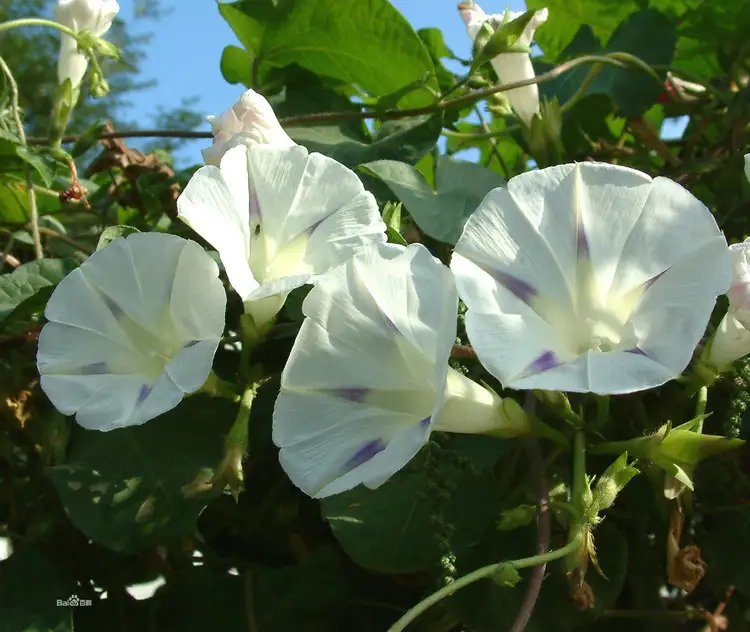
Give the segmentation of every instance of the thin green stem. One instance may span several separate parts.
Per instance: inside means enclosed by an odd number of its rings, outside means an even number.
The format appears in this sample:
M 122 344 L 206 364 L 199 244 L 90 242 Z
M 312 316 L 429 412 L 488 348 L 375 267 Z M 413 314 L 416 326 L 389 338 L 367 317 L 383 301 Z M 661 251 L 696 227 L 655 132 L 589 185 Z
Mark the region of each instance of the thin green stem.
M 583 96 L 593 80 L 601 69 L 602 65 L 601 63 L 595 63 L 592 67 L 577 90 L 560 108 L 560 112 L 563 113 L 573 107 Z
M 573 506 L 582 516 L 585 508 L 582 505 L 587 485 L 586 476 L 586 448 L 585 433 L 581 430 L 577 430 L 574 439 L 572 498 Z
M 295 125 L 369 119 L 390 120 L 434 114 L 471 105 L 492 95 L 527 86 L 554 80 L 559 76 L 581 65 L 593 63 L 612 65 L 624 69 L 633 68 L 634 64 L 639 68 L 651 68 L 645 62 L 625 53 L 610 53 L 606 55 L 586 55 L 568 61 L 545 73 L 531 78 L 471 91 L 454 99 L 442 100 L 428 106 L 407 109 L 365 110 L 345 112 L 326 112 L 282 118 L 278 121 L 286 126 Z M 102 134 L 97 139 L 159 137 L 182 138 L 211 138 L 211 132 L 189 132 L 178 130 L 128 130 L 120 132 Z M 62 137 L 62 142 L 75 142 L 79 136 Z M 33 139 L 33 143 L 45 143 L 43 139 Z M 655 73 L 649 72 L 653 76 L 659 77 Z
M 0 32 L 20 27 L 35 26 L 41 26 L 56 29 L 78 40 L 78 34 L 73 30 L 55 21 L 38 18 L 23 18 L 21 19 L 11 20 L 6 22 L 0 23 Z
M 29 209 L 33 243 L 34 243 L 35 258 L 38 260 L 43 259 L 44 255 L 42 250 L 35 190 L 34 189 L 29 166 L 25 163 L 24 168 L 24 173 L 26 184 L 28 191 Z M 0 67 L 7 78 L 11 93 L 11 107 L 13 116 L 17 129 L 20 145 L 27 150 L 27 142 L 23 125 L 20 114 L 18 86 L 10 69 L 4 59 L 0 56 Z
M 548 563 L 564 557 L 572 552 L 576 551 L 580 544 L 580 536 L 561 548 L 548 553 L 506 562 L 495 563 L 478 569 L 458 579 L 435 592 L 405 613 L 396 623 L 389 628 L 387 632 L 401 632 L 413 621 L 432 606 L 461 589 L 481 579 L 490 577 L 503 567 L 512 567 L 517 570 Z
M 700 418 L 695 429 L 695 432 L 702 433 L 703 425 L 703 417 L 706 411 L 708 394 L 708 387 L 704 385 L 699 388 L 696 405 L 695 414 L 695 418 Z
M 389 628 L 388 632 L 401 632 L 413 621 L 432 606 L 461 589 L 479 580 L 493 576 L 501 569 L 509 566 L 517 570 L 536 566 L 579 553 L 585 530 L 581 526 L 579 521 L 573 521 L 577 528 L 571 530 L 571 537 L 568 543 L 563 547 L 550 552 L 512 561 L 492 564 L 478 569 L 454 581 L 435 592 L 410 609 L 393 625 Z M 577 510 L 582 506 L 586 484 L 585 471 L 585 435 L 580 429 L 576 434 L 574 448 L 573 493 L 573 506 Z M 584 511 L 580 510 L 576 514 L 581 517 Z

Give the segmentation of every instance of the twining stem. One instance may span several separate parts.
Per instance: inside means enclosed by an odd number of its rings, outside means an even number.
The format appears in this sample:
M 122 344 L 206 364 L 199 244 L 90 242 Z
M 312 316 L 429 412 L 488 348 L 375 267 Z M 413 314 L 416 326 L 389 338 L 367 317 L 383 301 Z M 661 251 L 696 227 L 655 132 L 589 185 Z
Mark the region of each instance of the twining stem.
M 435 592 L 412 608 L 393 625 L 389 628 L 387 632 L 401 632 L 413 621 L 429 608 L 459 590 L 481 579 L 490 577 L 505 567 L 511 567 L 517 570 L 532 567 L 559 559 L 577 550 L 580 545 L 580 535 L 563 547 L 552 551 L 545 554 L 511 561 L 492 564 L 478 569 L 454 581 Z
M 24 174 L 28 192 L 29 207 L 31 228 L 35 254 L 35 257 L 38 261 L 44 257 L 42 249 L 37 205 L 35 192 L 31 176 L 31 172 L 29 166 L 25 162 L 24 167 Z M 27 150 L 27 142 L 23 125 L 20 114 L 18 86 L 10 69 L 4 59 L 0 56 L 0 67 L 7 78 L 11 93 L 11 105 L 12 113 L 17 130 L 20 145 Z M 1 32 L 3 25 L 0 25 Z
M 30 26 L 39 26 L 57 29 L 66 34 L 78 40 L 78 35 L 75 31 L 64 25 L 54 21 L 38 18 L 23 18 L 21 19 L 12 20 L 0 23 L 0 32 L 14 28 Z
M 545 553 L 526 558 L 493 564 L 485 566 L 459 578 L 433 593 L 410 609 L 388 629 L 388 632 L 401 632 L 412 622 L 432 606 L 438 603 L 445 598 L 481 579 L 491 577 L 504 568 L 511 567 L 517 570 L 542 565 L 580 552 L 582 540 L 585 530 L 575 521 L 577 529 L 571 529 L 571 540 L 561 548 Z M 583 503 L 583 494 L 586 485 L 585 462 L 585 435 L 580 429 L 576 434 L 574 448 L 573 479 L 573 502 L 577 510 Z M 577 515 L 582 515 L 583 511 L 576 511 Z
M 549 491 L 545 473 L 545 465 L 539 442 L 535 437 L 525 439 L 524 444 L 531 466 L 532 474 L 536 482 L 538 503 L 537 524 L 537 555 L 546 554 L 549 550 L 551 531 Z M 546 564 L 541 564 L 534 567 L 521 605 L 509 632 L 523 632 L 528 624 L 539 596 L 546 569 Z M 526 395 L 525 408 L 529 414 L 534 414 L 536 401 L 532 391 L 527 391 Z
M 703 417 L 705 413 L 707 405 L 708 389 L 707 385 L 702 385 L 699 390 L 696 404 L 695 417 L 699 419 L 695 428 L 695 432 L 702 433 L 703 425 Z
M 469 105 L 495 94 L 527 86 L 550 81 L 580 65 L 592 63 L 612 65 L 624 69 L 633 68 L 634 65 L 640 68 L 650 68 L 645 62 L 625 53 L 609 53 L 605 55 L 586 55 L 566 62 L 547 72 L 531 78 L 471 91 L 466 94 L 453 99 L 441 100 L 428 106 L 406 109 L 368 110 L 341 112 L 327 112 L 288 117 L 279 119 L 284 126 L 314 123 L 322 123 L 352 120 L 372 119 L 389 120 L 434 114 L 448 110 Z M 174 130 L 129 130 L 99 135 L 98 139 L 160 137 L 179 138 L 212 138 L 211 132 L 201 132 Z M 79 136 L 68 136 L 63 138 L 61 142 L 75 142 Z M 34 143 L 46 141 L 39 139 L 32 139 Z M 650 76 L 658 76 L 651 72 Z

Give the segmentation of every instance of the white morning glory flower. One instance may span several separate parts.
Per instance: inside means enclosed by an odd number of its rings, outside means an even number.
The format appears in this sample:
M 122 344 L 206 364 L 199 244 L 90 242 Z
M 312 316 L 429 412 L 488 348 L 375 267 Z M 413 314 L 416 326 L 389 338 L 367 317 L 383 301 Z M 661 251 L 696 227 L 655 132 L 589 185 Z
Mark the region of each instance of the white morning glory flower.
M 736 360 L 750 353 L 750 238 L 742 243 L 733 245 L 729 247 L 732 277 L 728 293 L 729 307 L 715 334 L 709 343 L 703 361 L 721 371 Z
M 716 298 L 728 289 L 730 277 L 727 244 L 710 211 L 679 184 L 662 177 L 653 178 L 629 168 L 589 162 L 552 167 L 519 175 L 508 182 L 507 187 L 491 191 L 467 222 L 451 262 L 460 295 L 468 307 L 466 330 L 482 364 L 507 387 L 611 394 L 638 391 L 659 385 L 679 375 L 686 367 L 705 329 Z
M 251 89 L 242 94 L 235 104 L 229 110 L 218 117 L 209 115 L 206 119 L 211 125 L 214 138 L 212 146 L 201 151 L 206 165 L 220 166 L 221 159 L 230 148 L 242 144 L 249 146 L 265 144 L 283 147 L 288 147 L 296 144 L 286 133 L 280 124 L 269 102 L 260 94 Z
M 115 240 L 92 256 L 58 284 L 47 305 L 45 315 L 49 322 L 41 331 L 37 359 L 43 389 L 57 409 L 67 415 L 76 414 L 76 421 L 85 428 L 105 431 L 143 423 L 175 407 L 185 394 L 198 390 L 208 377 L 225 322 L 226 294 L 218 275 L 218 266 L 198 244 L 173 235 L 153 233 L 135 233 L 124 239 Z
M 529 53 L 512 53 L 499 54 L 490 62 L 502 85 L 535 78 L 535 74 Z M 473 1 L 459 3 L 458 8 L 470 36 L 473 41 L 486 21 L 495 29 L 520 17 L 524 12 L 507 12 L 503 14 L 487 14 Z M 536 83 L 526 86 L 509 90 L 504 93 L 516 114 L 526 125 L 530 125 L 532 117 L 539 112 L 539 92 Z M 536 11 L 519 39 L 519 44 L 530 47 L 536 29 L 546 22 L 548 15 L 547 8 Z
M 525 414 L 515 400 L 504 400 L 447 366 L 455 339 L 458 301 L 452 274 L 422 246 L 415 244 L 406 248 L 389 244 L 366 249 L 320 278 L 303 303 L 304 320 L 285 368 L 273 418 L 273 440 L 280 449 L 280 462 L 292 481 L 308 495 L 320 498 L 343 492 L 360 484 L 377 487 L 406 465 L 427 440 L 432 430 L 516 436 L 531 430 Z
M 282 148 L 259 144 L 251 149 L 241 145 L 228 150 L 221 162 L 221 167 L 205 166 L 198 170 L 178 199 L 178 215 L 218 251 L 230 282 L 245 303 L 245 309 L 258 328 L 271 321 L 281 308 L 289 292 L 345 260 L 360 246 L 386 242 L 385 226 L 380 216 L 376 201 L 353 172 L 334 160 L 318 153 L 310 153 L 302 146 Z
M 120 8 L 117 0 L 59 0 L 55 10 L 55 18 L 57 22 L 79 33 L 85 30 L 98 37 L 103 36 L 110 28 Z M 58 60 L 58 79 L 61 84 L 69 77 L 74 88 L 80 85 L 88 66 L 88 56 L 78 51 L 78 44 L 74 38 L 66 34 L 62 34 L 61 43 L 61 48 Z

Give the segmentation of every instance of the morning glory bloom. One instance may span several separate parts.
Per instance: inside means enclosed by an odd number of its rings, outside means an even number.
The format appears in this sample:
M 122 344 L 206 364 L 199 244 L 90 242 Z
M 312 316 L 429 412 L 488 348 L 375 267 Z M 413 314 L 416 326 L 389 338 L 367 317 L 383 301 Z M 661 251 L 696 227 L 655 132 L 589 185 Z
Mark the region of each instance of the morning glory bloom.
M 632 392 L 655 387 L 677 376 L 685 369 L 705 329 L 716 298 L 729 287 L 730 273 L 728 246 L 710 211 L 684 188 L 665 177 L 654 178 L 630 168 L 588 162 L 556 166 L 519 175 L 508 182 L 507 187 L 491 191 L 468 221 L 457 244 L 451 264 L 461 296 L 468 308 L 465 327 L 481 363 L 507 387 L 611 394 Z
M 286 133 L 280 124 L 269 102 L 260 94 L 251 89 L 242 94 L 235 104 L 226 112 L 219 116 L 209 116 L 205 118 L 212 125 L 213 142 L 212 146 L 201 151 L 206 165 L 220 166 L 221 159 L 230 148 L 242 144 L 249 147 L 259 144 L 265 144 L 283 147 L 288 147 L 296 144 Z
M 510 52 L 498 55 L 490 62 L 502 85 L 535 78 L 535 74 L 529 53 Z M 460 14 L 466 26 L 469 35 L 473 41 L 485 23 L 489 23 L 493 30 L 520 17 L 524 13 L 507 11 L 503 14 L 487 14 L 472 0 L 458 4 Z M 539 92 L 536 83 L 526 86 L 509 90 L 504 93 L 516 114 L 528 127 L 534 115 L 539 112 Z M 530 47 L 536 29 L 546 22 L 548 15 L 547 8 L 536 11 L 519 39 L 519 44 Z
M 58 410 L 67 415 L 76 414 L 76 421 L 85 428 L 106 431 L 121 427 L 141 424 L 175 407 L 185 395 L 198 389 L 206 382 L 225 323 L 226 295 L 218 274 L 218 266 L 198 244 L 173 235 L 154 233 L 136 233 L 110 243 L 62 280 L 53 293 L 46 307 L 45 316 L 49 321 L 41 331 L 37 359 L 42 388 Z
M 221 167 L 205 166 L 198 170 L 178 199 L 178 216 L 218 251 L 230 282 L 245 303 L 245 310 L 252 318 L 256 327 L 261 328 L 271 322 L 282 306 L 289 292 L 350 257 L 357 248 L 367 245 L 386 242 L 385 229 L 376 201 L 353 172 L 334 160 L 318 153 L 309 153 L 303 146 L 281 147 L 258 145 L 250 149 L 242 144 L 227 151 L 221 161 Z
M 514 436 L 530 432 L 530 421 L 515 400 L 501 398 L 447 366 L 455 339 L 458 301 L 452 274 L 420 244 L 407 246 L 383 245 L 364 250 L 320 278 L 303 303 L 305 318 L 282 375 L 281 388 L 273 415 L 273 440 L 280 449 L 280 462 L 292 481 L 308 495 L 320 498 L 343 492 L 362 483 L 374 489 L 407 464 L 428 439 L 432 430 Z
M 705 363 L 719 370 L 723 370 L 736 360 L 750 353 L 750 238 L 742 243 L 729 246 L 732 276 L 730 288 L 728 292 L 729 308 L 713 337 L 708 344 L 703 358 Z

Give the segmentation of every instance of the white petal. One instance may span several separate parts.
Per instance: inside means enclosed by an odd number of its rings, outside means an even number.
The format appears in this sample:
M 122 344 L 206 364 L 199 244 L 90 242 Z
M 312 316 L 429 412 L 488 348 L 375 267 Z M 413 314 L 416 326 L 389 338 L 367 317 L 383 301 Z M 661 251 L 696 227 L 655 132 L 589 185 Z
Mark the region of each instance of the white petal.
M 218 278 L 218 267 L 215 263 L 199 245 L 191 241 L 186 241 L 176 267 L 171 289 L 170 304 L 171 315 L 178 333 L 182 339 L 192 341 L 204 340 L 219 341 L 224 331 L 226 307 L 226 294 L 222 285 Z
M 140 425 L 165 413 L 174 408 L 181 402 L 184 396 L 184 391 L 174 382 L 169 374 L 165 372 L 153 385 L 150 391 L 140 391 L 139 400 L 126 426 Z
M 625 246 L 651 192 L 652 180 L 648 175 L 629 168 L 599 163 L 577 165 L 576 171 L 578 178 L 576 197 L 581 225 L 579 231 L 585 243 L 595 274 L 599 292 L 605 295 L 610 289 Z
M 160 335 L 165 307 L 169 302 L 178 261 L 187 242 L 177 236 L 158 233 L 139 233 L 137 238 L 117 239 L 103 249 L 95 253 L 80 268 L 87 280 L 109 298 L 121 310 L 140 325 L 155 335 Z
M 213 359 L 219 340 L 206 340 L 186 346 L 175 355 L 166 367 L 166 372 L 178 387 L 185 393 L 192 393 L 202 386 L 205 382 L 211 369 Z
M 41 375 L 41 386 L 56 408 L 65 414 L 76 414 L 76 421 L 86 429 L 105 430 L 127 426 L 143 388 L 149 386 L 141 376 L 135 375 Z
M 316 274 L 320 273 L 346 260 L 352 253 L 365 246 L 386 243 L 385 226 L 378 211 L 377 202 L 369 192 L 364 191 L 352 196 L 350 201 L 315 227 L 310 234 L 305 255 L 305 260 Z
M 507 84 L 534 78 L 535 74 L 529 54 L 523 53 L 503 53 L 495 57 L 491 63 L 497 74 L 501 84 Z M 511 106 L 520 119 L 529 125 L 534 114 L 539 113 L 539 93 L 537 84 L 533 84 L 513 89 L 504 92 Z
M 463 2 L 459 4 L 459 12 L 466 26 L 468 34 L 473 41 L 475 39 L 482 25 L 488 18 L 484 11 L 476 3 L 468 1 L 470 2 Z
M 112 310 L 118 311 L 118 307 L 107 303 L 105 297 L 87 281 L 82 271 L 78 268 L 72 272 L 59 283 L 48 302 L 45 311 L 45 317 L 50 321 L 67 325 L 91 332 L 109 340 L 114 344 L 119 345 L 127 349 L 133 349 L 132 344 L 120 327 L 116 315 Z
M 415 423 L 410 416 L 387 415 L 361 407 L 352 411 L 346 411 L 350 423 L 345 425 L 332 423 L 329 429 L 309 439 L 282 447 L 280 458 L 281 465 L 294 483 L 310 496 L 320 498 L 345 491 L 361 483 L 372 481 L 380 483 L 406 464 L 426 440 L 430 425 Z M 339 421 L 333 415 L 339 412 L 336 407 L 317 407 L 312 401 L 296 412 L 286 409 L 285 395 L 281 393 L 276 405 L 281 408 L 275 415 L 289 414 L 324 415 L 331 421 Z M 393 451 L 400 458 L 392 458 Z M 407 443 L 404 450 L 403 439 Z
M 480 270 L 494 279 L 496 288 L 504 288 L 520 301 L 527 303 L 545 319 L 552 320 L 551 310 L 572 316 L 576 283 L 577 229 L 575 215 L 570 209 L 576 193 L 573 165 L 564 165 L 522 175 L 510 180 L 507 189 L 498 188 L 490 192 L 467 222 L 454 252 L 453 261 L 465 259 L 474 264 L 454 271 L 459 292 L 469 308 L 478 311 L 494 310 L 494 295 L 472 291 L 472 276 Z
M 249 266 L 249 225 L 250 197 L 247 170 L 247 148 L 235 147 L 223 157 L 220 170 L 212 166 L 203 167 L 196 172 L 178 199 L 178 216 L 218 251 L 232 286 L 243 299 L 259 286 Z
M 115 343 L 110 339 L 87 330 L 58 323 L 52 322 L 45 325 L 40 334 L 38 346 L 38 368 L 41 374 L 129 374 L 141 372 L 144 362 L 144 356 L 136 351 L 130 344 L 126 345 Z
M 61 47 L 58 59 L 58 82 L 61 83 L 70 78 L 73 89 L 80 85 L 88 66 L 88 57 L 84 54 L 78 52 L 78 46 L 76 40 L 68 35 L 62 33 L 61 40 Z
M 745 162 L 745 173 L 748 180 L 750 181 L 750 153 L 746 154 L 745 154 L 744 158 Z
M 675 375 L 681 373 L 690 361 L 694 350 L 703 335 L 717 296 L 727 289 L 729 282 L 728 252 L 723 237 L 718 235 L 700 247 L 686 253 L 683 259 L 675 264 L 649 286 L 631 318 L 640 342 L 639 347 L 652 358 L 664 366 L 669 367 Z
M 750 333 L 731 313 L 727 313 L 721 322 L 710 344 L 709 351 L 706 358 L 706 363 L 720 370 L 725 368 L 736 360 L 750 354 Z
M 304 147 L 279 148 L 259 145 L 248 154 L 252 183 L 256 190 L 260 209 L 262 226 L 266 236 L 279 249 L 305 233 L 333 214 L 343 210 L 369 219 L 360 229 L 365 233 L 371 233 L 373 225 L 382 225 L 379 232 L 384 233 L 385 227 L 379 219 L 377 204 L 372 196 L 364 191 L 364 187 L 356 174 L 336 161 L 317 153 L 308 154 Z
M 724 239 L 713 216 L 704 205 L 680 185 L 666 178 L 658 177 L 653 180 L 651 191 L 623 248 L 613 281 L 611 292 L 622 295 L 654 278 L 682 259 L 687 253 L 695 251 L 717 238 Z

